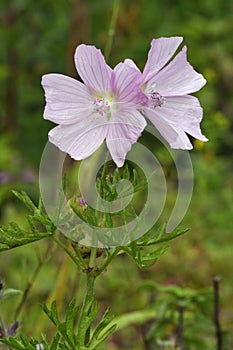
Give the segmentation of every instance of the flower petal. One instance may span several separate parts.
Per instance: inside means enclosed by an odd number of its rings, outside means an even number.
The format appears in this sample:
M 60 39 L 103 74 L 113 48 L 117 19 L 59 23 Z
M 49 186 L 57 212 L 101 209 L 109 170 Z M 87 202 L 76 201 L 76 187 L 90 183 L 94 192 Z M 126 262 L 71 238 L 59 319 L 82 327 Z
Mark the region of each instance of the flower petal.
M 135 69 L 139 72 L 141 71 L 139 69 L 133 60 L 131 59 L 125 59 L 124 62 L 124 64 L 126 64 L 130 67 Z
M 197 91 L 203 87 L 207 83 L 203 76 L 195 71 L 192 66 L 188 63 L 187 59 L 186 50 L 185 46 L 180 53 L 164 68 L 154 77 L 150 81 L 147 87 L 147 90 L 152 88 L 157 91 L 164 96 L 185 95 Z
M 193 148 L 193 147 L 190 141 L 184 131 L 180 128 L 170 123 L 166 120 L 163 119 L 160 114 L 160 111 L 149 109 L 151 108 L 144 108 L 143 112 L 150 120 L 154 125 L 164 139 L 167 141 L 171 148 L 178 149 L 186 149 L 188 150 Z
M 141 98 L 144 98 L 143 94 L 141 90 L 141 74 L 139 70 L 134 67 L 130 66 L 129 64 L 124 62 L 125 63 L 119 63 L 114 69 L 112 80 L 112 90 L 115 96 L 116 101 L 119 105 L 124 107 L 126 103 L 128 108 L 130 102 L 130 107 L 136 107 L 141 104 Z
M 110 82 L 112 70 L 106 63 L 104 58 L 100 50 L 95 48 L 94 46 L 90 46 L 82 44 L 76 48 L 75 55 L 75 64 L 78 72 L 83 81 L 87 86 L 91 88 L 96 92 L 100 94 L 107 94 L 110 89 Z
M 151 47 L 148 54 L 148 58 L 143 72 L 143 83 L 145 83 L 155 75 L 169 60 L 174 54 L 178 47 L 181 43 L 183 39 L 182 37 L 173 37 L 167 38 L 163 37 L 165 38 L 153 39 L 151 43 Z
M 209 141 L 202 133 L 200 128 L 200 124 L 203 115 L 203 111 L 197 98 L 193 96 L 187 95 L 185 96 L 175 96 L 167 97 L 163 105 L 158 109 L 158 113 L 162 118 L 175 127 L 177 126 L 180 130 L 181 129 L 195 138 L 204 141 Z
M 138 111 L 134 110 L 124 110 L 126 111 L 117 112 L 112 115 L 111 121 L 106 139 L 107 146 L 114 161 L 118 167 L 123 166 L 125 159 L 126 155 L 131 148 L 131 145 L 137 141 L 140 136 L 146 125 L 146 121 Z
M 47 74 L 42 77 L 42 85 L 45 91 L 46 103 L 44 114 L 44 118 L 52 121 L 58 124 L 71 124 L 77 121 L 87 117 L 90 113 L 90 99 L 92 98 L 87 87 L 83 84 L 76 80 L 67 76 L 60 74 Z
M 105 122 L 98 117 L 93 115 L 86 120 L 79 123 L 74 124 L 70 125 L 60 125 L 52 129 L 49 133 L 49 141 L 55 145 L 61 150 L 69 154 L 73 158 L 77 160 L 81 160 L 86 158 L 96 151 L 105 139 L 107 131 L 107 127 Z

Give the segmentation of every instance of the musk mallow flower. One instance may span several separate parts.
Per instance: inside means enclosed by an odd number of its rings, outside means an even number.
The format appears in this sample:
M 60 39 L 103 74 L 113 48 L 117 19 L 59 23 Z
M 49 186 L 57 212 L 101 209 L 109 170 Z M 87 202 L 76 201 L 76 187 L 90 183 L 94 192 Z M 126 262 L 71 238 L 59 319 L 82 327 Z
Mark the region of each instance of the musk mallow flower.
M 152 39 L 147 61 L 144 68 L 141 79 L 141 88 L 144 95 L 144 99 L 141 107 L 141 111 L 154 125 L 159 132 L 172 148 L 177 149 L 193 149 L 192 145 L 186 133 L 202 141 L 207 141 L 207 139 L 202 133 L 200 128 L 203 112 L 198 99 L 190 94 L 196 92 L 204 86 L 206 82 L 202 75 L 196 72 L 187 60 L 186 53 L 186 47 L 171 60 L 177 49 L 183 39 L 182 37 L 172 37 L 168 38 Z M 136 70 L 138 69 L 132 60 L 127 59 L 125 62 Z
M 52 129 L 49 133 L 49 140 L 61 150 L 67 153 L 73 158 L 77 160 L 81 160 L 86 158 L 96 151 L 105 139 L 112 158 L 118 167 L 121 167 L 124 163 L 127 152 L 130 150 L 132 144 L 137 141 L 146 125 L 145 119 L 137 109 L 139 104 L 141 73 L 126 63 L 120 63 L 113 69 L 107 65 L 101 51 L 92 46 L 81 44 L 76 49 L 74 57 L 77 71 L 83 82 L 61 74 L 47 74 L 42 77 L 42 85 L 45 91 L 46 103 L 43 117 L 59 125 Z

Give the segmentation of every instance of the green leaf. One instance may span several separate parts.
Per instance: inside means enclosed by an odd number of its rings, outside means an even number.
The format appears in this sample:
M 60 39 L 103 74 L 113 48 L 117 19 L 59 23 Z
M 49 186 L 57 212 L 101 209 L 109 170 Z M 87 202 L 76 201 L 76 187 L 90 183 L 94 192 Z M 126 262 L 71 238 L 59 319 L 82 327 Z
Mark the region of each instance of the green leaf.
M 85 317 L 85 324 L 88 329 L 92 323 L 95 319 L 97 315 L 98 311 L 98 305 L 96 301 L 91 301 L 90 304 L 90 309 L 91 311 L 86 314 Z
M 162 255 L 168 250 L 169 246 L 164 246 L 166 247 L 161 247 L 157 249 L 152 252 L 140 255 L 140 261 L 139 259 L 138 263 L 141 268 L 148 268 L 154 265 L 155 263 L 161 255 Z
M 54 232 L 56 228 L 55 226 L 49 218 L 43 211 L 42 204 L 40 200 L 38 209 L 27 194 L 23 191 L 19 192 L 13 191 L 14 195 L 22 201 L 25 205 L 34 215 L 28 215 L 27 218 L 29 225 L 30 229 L 26 230 L 20 228 L 17 223 L 12 222 L 5 226 L 0 226 L 0 251 L 8 250 L 17 247 L 34 242 L 43 238 L 51 236 Z M 41 233 L 41 223 L 44 227 Z M 36 229 L 38 225 L 39 229 Z M 36 224 L 39 223 L 40 225 Z
M 29 217 L 34 221 L 38 222 L 46 226 L 51 227 L 51 231 L 54 231 L 56 229 L 55 225 L 51 222 L 50 218 L 46 215 L 34 215 Z
M 66 329 L 66 333 L 69 338 L 70 339 L 71 339 L 74 344 L 76 341 L 74 333 L 74 327 L 75 319 L 77 315 L 78 311 L 78 307 L 77 306 L 75 307 L 75 300 L 71 301 L 68 307 L 66 315 L 66 319 L 65 323 Z
M 60 334 L 58 332 L 53 338 L 52 342 L 50 346 L 50 350 L 57 350 L 60 338 Z
M 139 182 L 139 178 L 138 173 L 134 167 L 133 170 L 133 178 L 132 183 L 135 188 L 136 186 Z
M 119 182 L 120 179 L 119 168 L 116 168 L 113 174 L 113 184 L 117 184 L 115 183 Z
M 109 335 L 113 333 L 116 329 L 117 328 L 117 324 L 113 324 L 113 325 L 106 328 L 99 334 L 98 339 L 93 340 L 88 348 L 88 349 L 93 350 L 95 350 L 104 340 L 108 338 Z
M 60 322 L 59 322 L 56 306 L 56 301 L 53 301 L 51 305 L 51 309 L 50 309 L 44 304 L 41 305 L 41 307 L 42 309 L 49 318 L 54 324 L 56 326 L 58 326 Z
M 106 179 L 109 181 L 103 180 L 100 179 L 100 183 L 101 183 L 100 189 L 102 189 L 102 188 L 106 190 L 108 193 L 112 193 L 112 187 L 113 187 L 110 181 L 110 179 Z
M 87 333 L 87 331 L 96 317 L 98 312 L 97 302 L 95 300 L 93 303 L 93 299 L 89 299 L 91 300 L 86 301 L 84 308 L 84 309 L 81 310 L 81 313 L 78 320 L 77 329 L 78 331 L 76 336 L 77 340 L 78 349 L 85 345 L 85 337 Z
M 117 325 L 116 330 L 117 331 L 125 328 L 131 325 L 138 325 L 143 324 L 148 321 L 156 318 L 156 315 L 155 310 L 151 309 L 146 309 L 144 310 L 136 311 L 129 313 L 124 314 L 116 317 L 109 323 L 109 327 L 111 327 L 115 324 Z
M 35 344 L 38 342 L 32 339 L 28 338 L 27 338 L 21 335 L 22 336 L 16 337 L 12 337 L 0 339 L 0 343 L 3 343 L 7 345 L 12 349 L 19 350 L 35 350 Z
M 129 180 L 130 178 L 130 174 L 128 166 L 127 162 L 123 170 L 123 178 Z
M 6 250 L 12 249 L 21 246 L 40 240 L 47 237 L 52 236 L 53 232 L 29 232 L 20 228 L 16 223 L 12 222 L 5 226 L 1 226 L 0 229 L 0 252 Z
M 72 301 L 69 306 L 67 311 L 66 318 L 65 322 L 60 322 L 57 311 L 56 302 L 57 301 L 53 301 L 51 305 L 50 311 L 48 308 L 45 304 L 41 305 L 43 310 L 56 327 L 57 330 L 67 343 L 69 345 L 67 348 L 68 349 L 76 350 L 75 344 L 75 340 L 73 326 L 74 320 L 77 310 L 75 307 L 73 311 L 74 302 Z M 62 348 L 66 349 L 66 347 Z
M 6 288 L 8 289 L 4 289 L 1 294 L 1 297 L 0 298 L 4 299 L 17 295 L 21 295 L 24 293 L 20 290 L 11 288 Z
M 111 213 L 107 213 L 107 211 L 104 215 L 106 221 L 107 227 L 108 227 L 112 228 L 113 226 L 112 216 Z
M 92 338 L 95 339 L 99 339 L 99 337 L 100 333 L 104 331 L 104 330 L 109 324 L 112 320 L 113 320 L 114 316 L 110 315 L 110 309 L 108 308 L 105 312 L 101 320 L 97 326 L 96 327 L 92 335 Z
M 58 348 L 56 347 L 53 349 L 52 348 L 51 346 L 53 345 L 49 346 L 49 345 L 46 339 L 46 335 L 42 333 L 41 336 L 41 340 L 40 342 L 36 341 L 36 344 L 43 344 L 44 350 L 51 350 L 56 350 Z M 55 334 L 55 337 L 54 335 L 53 339 L 56 338 L 58 338 L 56 337 L 60 335 L 59 334 Z
M 58 327 L 57 328 L 57 329 L 63 337 L 66 342 L 69 345 L 66 347 L 64 347 L 70 350 L 73 349 L 71 350 L 76 350 L 76 347 L 74 342 L 73 339 L 70 338 L 66 332 L 66 326 L 65 322 L 61 323 L 60 323 Z M 64 344 L 64 341 L 63 342 Z
M 166 233 L 160 238 L 156 240 L 156 244 L 166 242 L 174 239 L 180 236 L 189 231 L 189 228 L 179 228 L 174 231 L 170 233 Z M 154 243 L 150 243 L 148 244 L 152 244 Z
M 59 349 L 66 350 L 70 350 L 70 348 L 67 344 L 63 343 L 60 343 L 59 345 Z
M 26 193 L 27 192 L 21 191 L 21 192 L 13 190 L 12 189 L 13 194 L 21 201 L 22 201 L 29 210 L 34 213 L 39 211 L 35 204 L 34 204 L 30 198 Z
M 87 220 L 86 221 L 92 225 L 94 226 L 98 226 L 98 223 L 96 217 L 96 212 L 92 207 L 88 206 L 87 205 L 86 212 L 86 216 Z
M 86 222 L 86 219 L 85 218 L 79 209 L 78 209 L 73 205 L 72 204 L 70 205 L 75 214 L 84 222 Z
M 187 232 L 190 228 L 179 228 L 174 231 L 170 233 L 165 233 L 166 228 L 166 224 L 162 224 L 155 233 L 153 228 L 144 235 L 137 243 L 138 246 L 148 246 L 162 243 L 170 241 L 182 235 Z

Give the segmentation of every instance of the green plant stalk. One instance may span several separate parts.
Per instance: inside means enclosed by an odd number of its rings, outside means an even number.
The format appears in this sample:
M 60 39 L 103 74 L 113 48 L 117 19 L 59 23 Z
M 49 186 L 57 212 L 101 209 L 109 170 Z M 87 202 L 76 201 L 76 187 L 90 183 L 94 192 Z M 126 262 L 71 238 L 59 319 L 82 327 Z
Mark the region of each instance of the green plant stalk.
M 53 240 L 55 241 L 57 245 L 61 247 L 69 256 L 78 268 L 82 270 L 82 269 L 86 269 L 86 266 L 84 262 L 80 261 L 77 257 L 76 255 L 75 257 L 72 253 L 60 240 L 53 236 Z
M 96 276 L 92 273 L 88 271 L 86 273 L 86 293 L 84 301 L 81 309 L 77 326 L 78 331 L 77 338 L 77 342 L 78 348 L 81 347 L 79 348 L 85 347 L 88 343 L 90 339 L 90 324 L 88 316 L 89 316 L 94 300 L 94 284 Z
M 114 0 L 112 15 L 108 32 L 108 35 L 104 53 L 106 62 L 108 61 L 110 54 L 112 46 L 113 40 L 115 33 L 116 24 L 119 11 L 120 4 L 120 0 Z
M 89 261 L 89 268 L 92 269 L 94 268 L 96 264 L 97 248 L 98 247 L 92 247 L 91 249 Z
M 108 33 L 107 41 L 105 47 L 104 53 L 106 62 L 108 61 L 112 47 L 113 39 L 115 32 L 116 24 L 119 11 L 120 4 L 120 0 L 114 0 L 111 19 L 109 28 Z M 95 266 L 96 257 L 97 253 L 97 249 L 96 247 L 92 247 L 90 256 L 89 265 L 91 268 Z M 102 181 L 103 180 L 106 173 L 107 167 L 107 155 L 106 157 L 101 177 Z M 98 203 L 97 205 L 97 211 L 98 209 Z
M 72 247 L 75 253 L 76 257 L 78 260 L 79 262 L 80 260 L 80 266 L 84 267 L 83 268 L 83 270 L 85 270 L 89 267 L 88 266 L 86 262 L 83 258 L 79 250 L 77 249 L 76 244 L 72 244 Z
M 97 252 L 98 248 L 96 246 L 96 238 L 94 235 L 93 240 L 93 245 L 91 248 L 91 250 L 89 262 L 89 266 L 91 269 L 95 267 L 96 261 Z M 101 176 L 101 179 L 103 182 L 104 178 L 104 177 L 107 171 L 107 164 L 108 152 L 105 157 L 105 160 Z M 104 193 L 99 193 L 97 198 L 96 205 L 96 212 L 97 220 L 100 220 L 99 203 L 99 196 L 102 196 L 103 194 Z M 102 192 L 103 189 L 101 187 L 101 192 Z
M 0 325 L 3 331 L 4 330 L 5 332 L 5 326 L 2 318 L 0 314 Z
M 121 249 L 121 247 L 117 247 L 117 249 L 116 247 L 114 251 L 109 257 L 108 256 L 100 267 L 97 272 L 98 274 L 99 275 L 106 270 L 107 267 L 119 252 Z
M 80 265 L 80 260 L 78 256 L 75 257 L 67 248 L 64 244 L 55 238 L 54 237 L 55 242 L 68 254 L 77 266 L 82 268 L 86 271 L 86 293 L 80 313 L 77 328 L 78 326 L 77 344 L 80 348 L 84 348 L 87 346 L 90 339 L 90 322 L 88 318 L 92 310 L 92 306 L 94 302 L 94 284 L 96 277 L 100 275 L 107 267 L 112 260 L 117 254 L 121 248 L 116 248 L 112 255 L 106 258 L 106 259 L 98 271 L 96 267 L 96 262 L 97 252 L 98 248 L 95 246 L 95 242 L 93 242 L 93 246 L 91 249 L 89 261 L 87 267 L 84 263 Z M 119 11 L 120 0 L 114 0 L 112 15 L 108 32 L 108 36 L 107 41 L 105 48 L 105 58 L 107 63 L 111 51 L 116 24 L 117 18 Z M 107 170 L 107 157 L 104 164 L 102 175 L 101 174 L 101 178 L 103 181 Z M 77 250 L 73 248 L 77 256 Z M 98 211 L 98 203 L 96 208 Z

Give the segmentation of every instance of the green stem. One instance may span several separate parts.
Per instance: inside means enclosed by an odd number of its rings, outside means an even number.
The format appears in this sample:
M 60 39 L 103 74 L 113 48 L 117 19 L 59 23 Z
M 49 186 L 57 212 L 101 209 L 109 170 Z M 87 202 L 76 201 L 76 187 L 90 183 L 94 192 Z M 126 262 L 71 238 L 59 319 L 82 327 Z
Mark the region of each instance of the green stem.
M 101 175 L 101 184 L 104 180 L 105 182 L 105 177 L 107 172 L 108 166 L 108 151 L 105 156 L 105 159 Z M 105 198 L 103 198 L 104 193 L 104 189 L 102 185 L 100 191 L 98 198 L 97 196 L 97 199 L 96 208 L 99 212 L 99 203 L 100 199 L 99 196 L 105 200 Z M 101 220 L 100 219 L 100 216 L 99 214 L 97 219 Z M 100 214 L 100 212 L 98 213 Z
M 0 314 L 0 325 L 2 329 L 2 330 L 5 334 L 5 328 L 3 320 Z M 1 336 L 4 337 L 4 335 Z
M 98 275 L 102 273 L 107 267 L 111 262 L 116 255 L 118 254 L 121 249 L 121 247 L 117 247 L 111 255 L 107 257 L 103 263 L 98 270 Z
M 108 32 L 108 35 L 106 44 L 105 49 L 105 53 L 104 51 L 106 62 L 107 62 L 109 58 L 112 46 L 114 34 L 115 34 L 116 23 L 119 11 L 120 4 L 120 0 L 114 0 L 112 15 Z
M 76 246 L 76 243 L 72 243 L 72 247 L 74 251 L 76 256 L 74 257 L 80 262 L 80 266 L 84 269 L 82 270 L 86 270 L 88 268 L 88 264 L 86 262 L 83 258 L 79 250 Z
M 57 245 L 61 247 L 69 256 L 75 264 L 77 266 L 82 270 L 82 269 L 86 269 L 86 265 L 77 259 L 77 257 L 73 255 L 71 251 L 67 248 L 65 244 L 64 244 L 58 239 L 54 236 L 53 235 L 53 240 L 55 241 Z
M 108 153 L 109 155 L 108 151 L 105 156 L 105 160 L 103 168 L 101 175 L 101 180 L 103 181 L 105 177 L 108 167 Z
M 95 267 L 96 263 L 97 250 L 98 248 L 94 246 L 94 247 L 91 248 L 90 256 L 89 261 L 89 268 L 92 269 Z
M 95 279 L 108 265 L 116 255 L 120 249 L 118 248 L 114 251 L 112 255 L 107 258 L 97 273 L 96 264 L 97 251 L 98 249 L 96 246 L 95 238 L 94 236 L 89 261 L 89 269 L 86 270 L 86 293 L 84 301 L 80 313 L 77 327 L 78 331 L 77 338 L 77 342 L 78 348 L 85 348 L 88 344 L 90 340 L 90 327 L 92 322 L 91 320 L 93 317 L 93 313 L 95 313 L 94 292 L 94 285 Z M 114 0 L 113 8 L 112 13 L 105 50 L 105 57 L 106 61 L 108 61 L 112 46 L 114 36 L 115 32 L 116 23 L 119 10 L 120 0 Z M 76 258 L 72 255 L 66 247 L 59 241 L 55 240 L 66 252 L 71 258 L 77 264 Z M 101 180 L 103 181 L 107 170 L 107 158 L 106 158 L 101 176 Z M 98 199 L 96 208 L 98 212 L 98 210 Z
M 90 272 L 86 272 L 86 293 L 85 297 L 79 317 L 77 328 L 78 329 L 77 340 L 78 349 L 81 348 L 85 347 L 88 343 L 90 339 L 90 324 L 93 322 L 90 322 L 90 315 L 93 309 L 94 305 L 94 289 L 95 275 Z

